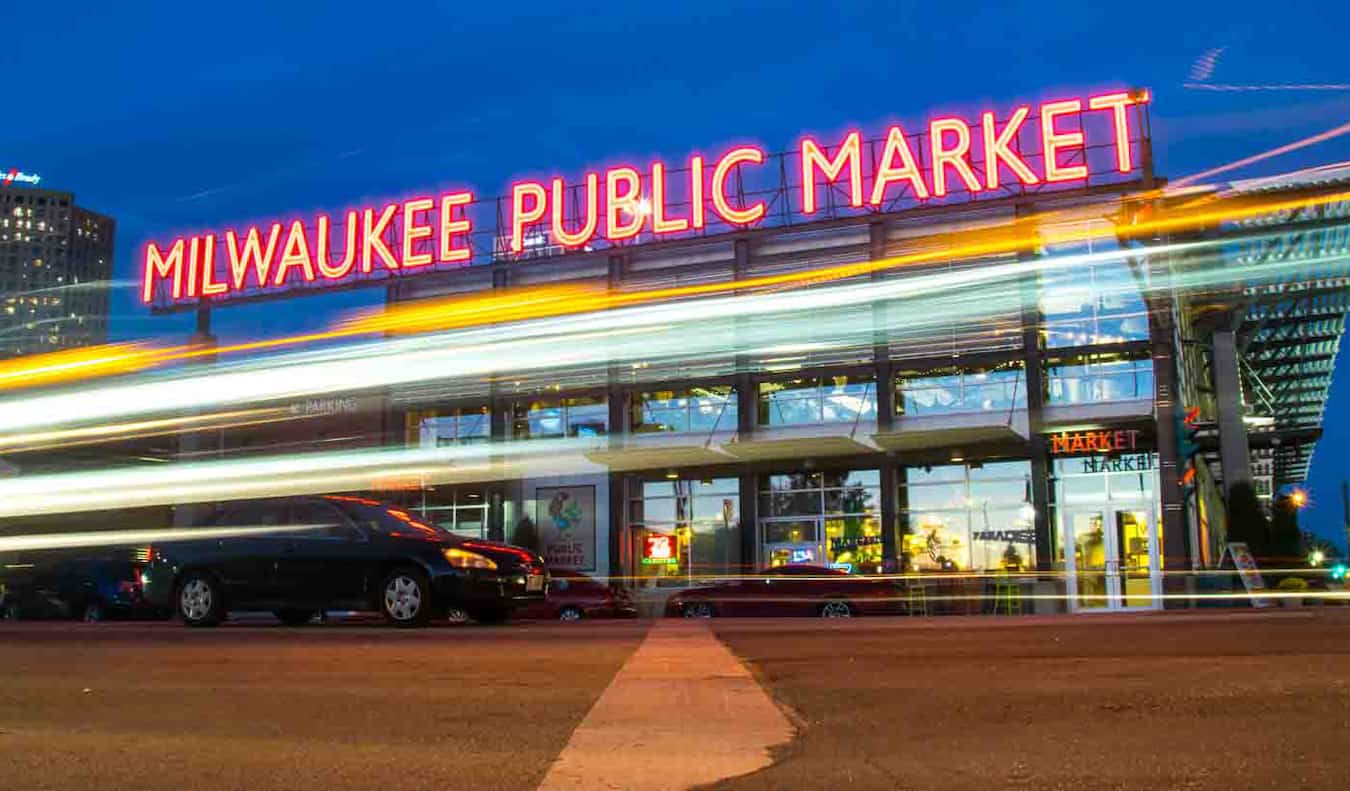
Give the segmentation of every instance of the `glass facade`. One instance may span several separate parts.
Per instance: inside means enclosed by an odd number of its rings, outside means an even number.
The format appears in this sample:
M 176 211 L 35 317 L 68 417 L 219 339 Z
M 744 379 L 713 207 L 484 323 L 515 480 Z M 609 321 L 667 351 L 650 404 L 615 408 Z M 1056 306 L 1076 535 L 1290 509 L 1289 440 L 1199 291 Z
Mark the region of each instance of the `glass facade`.
M 515 439 L 578 437 L 607 435 L 609 431 L 608 403 L 604 396 L 573 395 L 567 396 L 542 397 L 526 401 L 517 401 L 512 406 L 512 434 Z
M 734 478 L 674 479 L 635 482 L 628 505 L 629 567 L 643 586 L 685 586 L 712 578 L 737 574 L 741 571 L 739 481 Z
M 902 372 L 897 375 L 895 404 L 897 415 L 916 417 L 1008 410 L 1026 407 L 1026 386 L 1022 362 L 1018 360 L 997 367 L 981 368 L 960 368 L 954 367 Z
M 1137 400 L 1151 400 L 1154 395 L 1154 383 L 1152 361 L 1149 357 L 1133 357 L 1117 354 L 1095 354 L 1052 359 L 1047 361 L 1048 382 L 1047 403 L 1056 405 L 1089 404 Z
M 1127 262 L 1114 261 L 1054 270 L 1043 275 L 1040 305 L 1045 321 L 1045 336 L 1047 348 L 1059 348 L 1147 340 L 1149 336 L 1148 309 L 1142 296 L 1139 275 Z M 1098 239 L 1088 243 L 1063 244 L 1048 246 L 1047 254 L 1063 255 L 1108 252 L 1119 247 L 1110 239 Z
M 480 407 L 446 408 L 418 415 L 416 428 L 418 436 L 418 444 L 422 447 L 440 447 L 470 443 L 485 442 L 490 438 L 491 420 L 489 408 L 485 405 Z
M 483 486 L 434 486 L 412 491 L 381 494 L 382 499 L 394 501 L 425 522 L 465 537 L 482 539 L 488 538 L 487 531 L 488 496 Z
M 737 396 L 734 388 L 727 384 L 670 390 L 645 391 L 634 394 L 631 419 L 631 432 L 636 433 L 706 433 L 735 430 L 738 422 Z
M 760 382 L 758 392 L 758 425 L 766 426 L 808 425 L 834 423 L 850 423 L 862 420 L 876 420 L 875 380 L 870 376 L 840 375 L 820 377 L 793 377 Z
M 904 472 L 904 486 L 900 499 L 902 568 L 908 571 L 1019 571 L 1036 569 L 1035 511 L 1031 502 L 1030 461 L 1011 461 L 907 468 Z
M 883 556 L 880 510 L 880 476 L 877 470 L 805 472 L 769 475 L 760 480 L 759 525 L 760 565 L 768 567 L 797 564 L 824 565 L 856 573 L 877 573 L 882 570 Z

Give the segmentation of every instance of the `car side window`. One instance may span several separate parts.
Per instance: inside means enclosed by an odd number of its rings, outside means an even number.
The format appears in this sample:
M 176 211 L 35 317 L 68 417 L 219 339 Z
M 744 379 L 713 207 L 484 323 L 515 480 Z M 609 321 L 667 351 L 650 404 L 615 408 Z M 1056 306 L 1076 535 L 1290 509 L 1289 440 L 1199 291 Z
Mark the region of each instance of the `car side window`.
M 326 525 L 320 529 L 297 530 L 293 536 L 287 537 L 337 539 L 351 541 L 364 540 L 364 534 L 355 527 L 350 522 L 337 508 L 322 502 L 300 502 L 291 504 L 290 523 L 298 525 Z

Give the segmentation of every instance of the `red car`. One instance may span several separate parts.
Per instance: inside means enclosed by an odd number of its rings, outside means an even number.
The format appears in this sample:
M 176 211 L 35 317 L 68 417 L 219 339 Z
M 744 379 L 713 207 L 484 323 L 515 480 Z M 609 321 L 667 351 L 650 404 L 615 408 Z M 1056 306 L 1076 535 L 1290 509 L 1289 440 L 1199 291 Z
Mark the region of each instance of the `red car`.
M 667 602 L 667 616 L 705 618 L 717 616 L 814 616 L 830 618 L 842 618 L 865 614 L 898 614 L 900 591 L 890 580 L 851 575 L 841 570 L 809 565 L 787 565 L 763 570 L 756 574 L 725 583 L 681 591 Z
M 517 612 L 515 617 L 569 621 L 577 621 L 587 618 L 614 617 L 636 617 L 637 610 L 625 592 L 613 589 L 585 575 L 575 572 L 559 570 L 553 571 L 546 600 L 534 602 Z

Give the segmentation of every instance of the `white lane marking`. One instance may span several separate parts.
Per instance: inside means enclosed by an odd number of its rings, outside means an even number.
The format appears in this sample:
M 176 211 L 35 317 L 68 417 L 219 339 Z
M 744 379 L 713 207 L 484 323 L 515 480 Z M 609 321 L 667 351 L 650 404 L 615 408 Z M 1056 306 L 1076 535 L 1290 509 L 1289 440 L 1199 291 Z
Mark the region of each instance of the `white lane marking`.
M 739 660 L 714 635 L 706 623 L 674 620 L 657 622 L 587 714 L 538 787 L 543 791 L 582 789 L 624 789 L 630 791 L 684 789 L 756 771 L 772 764 L 769 748 L 792 740 L 794 727 Z

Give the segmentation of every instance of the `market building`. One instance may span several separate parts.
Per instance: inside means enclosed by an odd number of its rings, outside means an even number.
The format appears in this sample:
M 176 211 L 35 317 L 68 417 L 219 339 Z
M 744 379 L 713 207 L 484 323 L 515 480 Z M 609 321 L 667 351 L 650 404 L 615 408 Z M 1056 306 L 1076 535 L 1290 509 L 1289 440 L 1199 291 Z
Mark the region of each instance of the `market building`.
M 1172 190 L 1153 172 L 1146 92 L 1130 91 L 1035 108 L 907 133 L 896 126 L 873 137 L 851 133 L 830 144 L 807 139 L 794 151 L 770 155 L 751 148 L 723 170 L 728 155 L 632 173 L 519 189 L 496 201 L 420 201 L 349 213 L 348 251 L 341 258 L 357 282 L 386 286 L 390 305 L 522 288 L 601 283 L 613 294 L 697 286 L 723 294 L 760 292 L 768 282 L 821 271 L 842 273 L 810 288 L 869 283 L 880 289 L 944 273 L 960 279 L 993 267 L 1024 267 L 1027 274 L 1003 280 L 996 295 L 975 291 L 980 309 L 945 316 L 946 298 L 881 300 L 853 312 L 821 313 L 819 333 L 792 348 L 728 348 L 725 353 L 519 373 L 509 369 L 472 381 L 436 377 L 381 394 L 383 443 L 435 447 L 570 437 L 591 439 L 583 473 L 478 482 L 401 481 L 371 488 L 455 533 L 510 540 L 523 519 L 535 523 L 550 564 L 656 591 L 787 563 L 827 565 L 858 574 L 920 574 L 978 602 L 993 580 L 1015 580 L 1030 610 L 1153 609 L 1185 592 L 1186 572 L 1218 563 L 1223 540 L 1223 491 L 1237 480 L 1255 480 L 1268 493 L 1306 477 L 1346 315 L 1346 172 L 1327 171 L 1211 189 Z M 253 247 L 232 239 L 216 265 L 239 276 L 228 299 L 267 299 L 315 289 L 309 229 L 299 220 L 258 229 Z M 145 297 L 159 309 L 209 309 L 215 305 L 189 286 L 219 240 L 205 234 L 146 249 Z M 1213 201 L 1282 207 L 1207 219 L 1190 208 Z M 350 249 L 362 232 L 387 241 L 385 251 L 362 260 Z M 1188 210 L 1198 219 L 1184 227 L 1150 221 Z M 1037 241 L 1001 246 L 987 242 L 1023 232 Z M 473 208 L 496 212 L 495 224 L 469 220 Z M 732 335 L 755 328 L 731 315 Z M 1073 267 L 1038 267 L 1038 262 L 1067 259 Z M 266 249 L 280 267 L 260 269 Z

